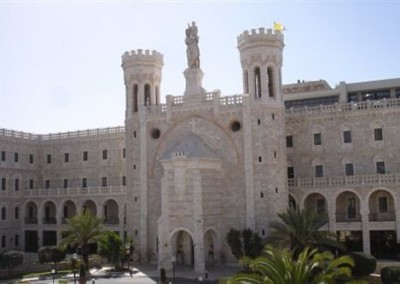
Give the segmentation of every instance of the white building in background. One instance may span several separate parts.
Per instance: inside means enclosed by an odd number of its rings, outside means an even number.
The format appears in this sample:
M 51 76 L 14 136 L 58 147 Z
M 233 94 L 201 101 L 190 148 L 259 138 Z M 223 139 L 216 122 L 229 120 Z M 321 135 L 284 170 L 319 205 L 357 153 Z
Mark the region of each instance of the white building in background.
M 199 272 L 231 255 L 224 239 L 230 228 L 255 230 L 263 237 L 268 236 L 270 222 L 290 204 L 315 208 L 316 212 L 328 212 L 329 218 L 327 229 L 337 233 L 339 240 L 348 244 L 350 248 L 371 253 L 378 257 L 390 257 L 396 254 L 400 233 L 400 190 L 400 97 L 400 79 L 347 84 L 343 82 L 333 89 L 324 80 L 308 82 L 303 81 L 283 86 L 281 70 L 284 44 L 282 33 L 268 29 L 246 31 L 237 38 L 243 76 L 243 95 L 224 96 L 218 91 L 206 92 L 202 85 L 203 72 L 200 68 L 197 27 L 193 25 L 188 27 L 186 40 L 188 67 L 184 72 L 186 90 L 183 96 L 166 96 L 166 104 L 160 104 L 163 55 L 155 51 L 139 50 L 124 53 L 122 60 L 126 90 L 126 126 L 62 133 L 39 135 L 4 129 L 0 129 L 0 251 L 16 249 L 33 252 L 42 246 L 56 245 L 62 237 L 61 232 L 65 219 L 87 209 L 104 219 L 106 228 L 118 232 L 123 238 L 134 237 L 136 244 L 135 259 L 158 262 L 163 267 L 170 268 L 173 257 L 179 265 L 193 266 Z

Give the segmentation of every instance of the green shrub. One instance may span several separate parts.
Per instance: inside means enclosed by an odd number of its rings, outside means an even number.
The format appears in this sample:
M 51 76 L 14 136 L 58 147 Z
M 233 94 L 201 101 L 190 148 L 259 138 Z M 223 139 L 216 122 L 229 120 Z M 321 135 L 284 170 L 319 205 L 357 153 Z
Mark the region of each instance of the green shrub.
M 376 268 L 377 264 L 376 259 L 374 256 L 360 252 L 352 252 L 348 254 L 353 258 L 354 262 L 354 266 L 352 269 L 352 275 L 357 276 L 367 276 L 374 272 Z
M 396 266 L 388 266 L 381 269 L 381 280 L 383 284 L 399 284 L 400 282 L 400 267 Z

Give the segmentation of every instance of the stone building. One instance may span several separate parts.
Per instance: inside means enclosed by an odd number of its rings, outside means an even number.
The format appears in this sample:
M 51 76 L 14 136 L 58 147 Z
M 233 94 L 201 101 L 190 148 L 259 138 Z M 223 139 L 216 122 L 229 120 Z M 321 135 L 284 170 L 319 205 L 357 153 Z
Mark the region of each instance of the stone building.
M 178 265 L 193 266 L 196 271 L 202 271 L 230 254 L 224 238 L 230 228 L 251 228 L 264 237 L 268 236 L 270 222 L 290 204 L 315 208 L 316 212 L 327 212 L 330 219 L 326 229 L 337 233 L 338 239 L 356 249 L 371 253 L 379 257 L 390 257 L 395 254 L 400 233 L 400 219 L 395 215 L 400 209 L 400 197 L 396 187 L 400 184 L 400 153 L 398 120 L 400 116 L 400 79 L 347 84 L 342 82 L 333 89 L 324 80 L 283 85 L 281 72 L 284 42 L 282 33 L 268 29 L 246 31 L 237 38 L 243 76 L 243 95 L 222 96 L 218 90 L 207 92 L 202 85 L 203 72 L 200 67 L 197 28 L 193 23 L 186 31 L 188 67 L 184 72 L 186 88 L 183 96 L 166 96 L 166 104 L 161 103 L 160 87 L 162 78 L 163 56 L 158 51 L 140 50 L 126 52 L 122 57 L 126 95 L 126 113 L 125 126 L 63 133 L 39 135 L 0 129 L 0 239 L 0 250 L 19 249 L 34 253 L 40 246 L 55 245 L 62 239 L 61 231 L 66 219 L 86 209 L 104 220 L 106 228 L 118 232 L 123 238 L 132 237 L 136 240 L 135 260 L 158 262 L 159 266 L 171 268 L 173 260 Z

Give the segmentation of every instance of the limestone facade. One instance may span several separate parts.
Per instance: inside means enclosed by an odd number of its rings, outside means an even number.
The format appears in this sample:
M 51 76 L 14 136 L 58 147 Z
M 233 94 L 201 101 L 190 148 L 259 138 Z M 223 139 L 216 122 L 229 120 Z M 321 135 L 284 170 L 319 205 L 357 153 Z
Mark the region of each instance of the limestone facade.
M 160 104 L 160 87 L 162 79 L 163 55 L 156 51 L 140 50 L 125 53 L 122 58 L 126 96 L 126 126 L 53 134 L 39 135 L 0 129 L 0 223 L 1 251 L 12 249 L 35 251 L 40 246 L 57 244 L 62 237 L 61 232 L 65 219 L 87 209 L 105 220 L 106 227 L 136 241 L 135 260 L 158 262 L 160 267 L 172 268 L 172 264 L 193 266 L 198 272 L 231 258 L 225 237 L 230 228 L 251 228 L 264 237 L 268 236 L 270 222 L 291 203 L 297 206 L 309 206 L 330 215 L 327 229 L 349 238 L 360 237 L 363 251 L 384 255 L 383 250 L 374 250 L 380 234 L 395 233 L 395 244 L 400 236 L 400 219 L 395 215 L 400 209 L 399 185 L 400 181 L 399 127 L 397 121 L 400 116 L 400 79 L 347 84 L 343 82 L 333 89 L 325 81 L 303 82 L 282 86 L 283 34 L 271 30 L 261 29 L 244 32 L 237 38 L 243 77 L 243 94 L 223 97 L 218 90 L 207 92 L 202 87 L 203 71 L 199 68 L 185 70 L 186 90 L 183 96 L 166 96 L 166 104 Z

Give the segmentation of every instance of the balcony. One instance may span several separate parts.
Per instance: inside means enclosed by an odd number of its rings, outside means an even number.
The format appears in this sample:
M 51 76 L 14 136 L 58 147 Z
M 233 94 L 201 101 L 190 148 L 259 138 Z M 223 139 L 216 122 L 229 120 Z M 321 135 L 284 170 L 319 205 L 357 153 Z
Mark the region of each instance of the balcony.
M 25 217 L 25 224 L 38 224 L 38 219 L 35 217 Z
M 44 217 L 42 221 L 43 221 L 43 224 L 57 224 L 57 221 L 55 217 Z
M 380 222 L 391 221 L 395 221 L 395 214 L 394 212 L 390 212 L 378 213 L 374 212 L 376 213 L 370 213 L 369 216 L 369 221 L 372 222 Z
M 350 213 L 352 214 L 344 213 L 336 213 L 336 222 L 360 222 L 361 220 L 361 215 L 358 213 Z
M 304 187 L 309 187 L 313 188 L 317 187 L 334 187 L 343 186 L 366 185 L 373 185 L 396 184 L 400 184 L 400 172 L 395 174 L 377 174 L 365 175 L 345 176 L 323 177 L 301 177 L 290 179 L 288 179 L 288 184 L 289 188 Z
M 104 224 L 109 225 L 114 225 L 119 224 L 119 217 L 117 216 L 112 216 L 105 218 L 104 223 Z

